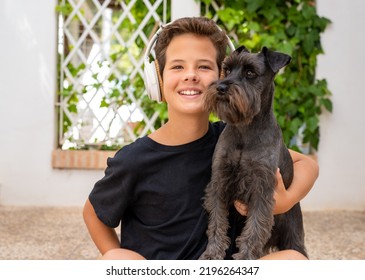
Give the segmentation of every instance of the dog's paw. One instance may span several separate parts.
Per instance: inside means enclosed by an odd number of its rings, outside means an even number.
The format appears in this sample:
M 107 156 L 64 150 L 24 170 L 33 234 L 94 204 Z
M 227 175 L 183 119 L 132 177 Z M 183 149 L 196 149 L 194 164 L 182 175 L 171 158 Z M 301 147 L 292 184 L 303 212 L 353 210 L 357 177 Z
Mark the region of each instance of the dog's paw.
M 215 252 L 211 250 L 207 250 L 200 256 L 199 260 L 223 260 L 225 256 L 225 254 L 220 254 L 217 252 Z
M 247 258 L 247 256 L 245 254 L 241 253 L 236 253 L 232 255 L 232 258 L 235 260 L 246 260 Z
M 234 254 L 233 253 L 232 258 L 235 260 L 256 260 L 259 258 L 256 256 L 252 253 L 245 252 L 247 253 L 241 252 L 239 252 Z
M 199 258 L 199 260 L 213 260 L 212 256 L 208 254 L 203 253 Z

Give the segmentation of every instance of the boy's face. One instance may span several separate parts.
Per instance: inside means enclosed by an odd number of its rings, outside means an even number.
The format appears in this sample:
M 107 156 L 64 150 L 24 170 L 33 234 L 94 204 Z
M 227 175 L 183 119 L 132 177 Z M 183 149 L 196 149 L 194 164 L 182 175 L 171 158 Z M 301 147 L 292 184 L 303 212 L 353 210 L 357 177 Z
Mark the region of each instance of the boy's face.
M 183 34 L 173 38 L 166 50 L 166 62 L 163 74 L 163 88 L 164 96 L 169 108 L 169 115 L 173 112 L 177 113 L 196 114 L 206 113 L 203 109 L 203 96 L 206 92 L 207 87 L 215 80 L 219 78 L 219 72 L 216 60 L 217 52 L 212 42 L 207 37 L 199 36 L 192 34 Z

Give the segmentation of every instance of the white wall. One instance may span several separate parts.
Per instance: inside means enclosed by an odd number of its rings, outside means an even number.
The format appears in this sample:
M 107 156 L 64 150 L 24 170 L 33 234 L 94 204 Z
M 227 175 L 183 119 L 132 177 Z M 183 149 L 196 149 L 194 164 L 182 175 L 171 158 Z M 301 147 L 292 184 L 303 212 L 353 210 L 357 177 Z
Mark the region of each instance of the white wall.
M 318 14 L 331 19 L 332 23 L 323 35 L 322 39 L 325 55 L 320 55 L 317 71 L 318 78 L 326 78 L 330 89 L 333 94 L 332 98 L 334 109 L 332 114 L 324 114 L 321 119 L 321 136 L 318 155 L 320 170 L 320 176 L 314 188 L 303 202 L 304 206 L 313 209 L 334 208 L 365 209 L 365 151 L 364 147 L 365 141 L 365 94 L 364 90 L 365 58 L 364 52 L 365 40 L 365 34 L 364 30 L 365 22 L 364 12 L 365 8 L 365 1 L 361 0 L 344 1 L 340 0 L 317 0 Z
M 180 1 L 176 0 L 172 0 L 171 3 L 171 19 L 172 21 L 179 18 L 186 17 L 196 17 L 200 15 L 200 2 L 190 0 Z
M 0 49 L 0 136 L 0 203 L 10 205 L 81 205 L 85 200 L 95 180 L 103 175 L 103 171 L 75 171 L 55 170 L 51 169 L 51 153 L 54 147 L 55 139 L 55 125 L 54 104 L 56 88 L 56 23 L 55 10 L 56 0 L 23 0 L 19 1 L 5 0 L 0 2 L 0 36 L 1 40 Z
M 0 0 L 0 7 L 0 137 L 0 204 L 11 205 L 82 205 L 96 180 L 103 176 L 103 171 L 52 170 L 51 165 L 51 154 L 55 141 L 55 126 L 54 103 L 56 88 L 56 21 L 54 9 L 57 0 Z M 313 189 L 302 202 L 303 208 L 309 210 L 334 208 L 355 209 L 365 209 L 365 165 L 362 161 L 365 156 L 365 149 L 361 148 L 365 140 L 365 99 L 365 95 L 362 88 L 365 59 L 363 54 L 365 17 L 361 14 L 365 9 L 365 1 L 359 0 L 346 1 L 338 0 L 317 0 L 319 14 L 329 18 L 333 21 L 322 38 L 325 54 L 319 57 L 318 78 L 326 78 L 333 93 L 334 112 L 323 116 L 321 120 L 321 139 L 318 155 L 320 167 L 320 176 Z

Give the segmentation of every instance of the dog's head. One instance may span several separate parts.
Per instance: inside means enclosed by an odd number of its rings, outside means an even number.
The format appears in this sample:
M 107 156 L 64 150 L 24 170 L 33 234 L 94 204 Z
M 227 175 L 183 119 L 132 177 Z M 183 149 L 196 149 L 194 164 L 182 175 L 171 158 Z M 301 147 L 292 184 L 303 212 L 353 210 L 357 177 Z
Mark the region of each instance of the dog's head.
M 223 120 L 231 124 L 249 124 L 258 113 L 263 110 L 271 110 L 274 88 L 273 80 L 276 74 L 279 70 L 290 62 L 291 57 L 283 53 L 272 51 L 265 47 L 258 53 L 250 53 L 243 45 L 232 53 L 223 63 L 222 78 L 211 84 L 206 95 L 205 102 L 206 109 L 214 112 Z

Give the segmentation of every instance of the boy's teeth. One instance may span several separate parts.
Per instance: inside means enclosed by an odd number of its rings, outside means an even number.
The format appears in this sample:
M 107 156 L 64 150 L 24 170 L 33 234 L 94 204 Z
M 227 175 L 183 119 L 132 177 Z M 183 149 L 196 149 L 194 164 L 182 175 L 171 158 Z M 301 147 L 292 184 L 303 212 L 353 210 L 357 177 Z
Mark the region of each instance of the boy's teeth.
M 198 91 L 190 90 L 192 91 L 188 90 L 186 91 L 181 91 L 181 94 L 186 95 L 195 95 L 199 93 Z

